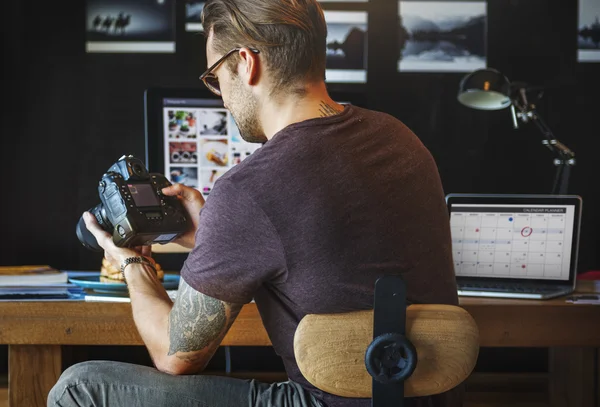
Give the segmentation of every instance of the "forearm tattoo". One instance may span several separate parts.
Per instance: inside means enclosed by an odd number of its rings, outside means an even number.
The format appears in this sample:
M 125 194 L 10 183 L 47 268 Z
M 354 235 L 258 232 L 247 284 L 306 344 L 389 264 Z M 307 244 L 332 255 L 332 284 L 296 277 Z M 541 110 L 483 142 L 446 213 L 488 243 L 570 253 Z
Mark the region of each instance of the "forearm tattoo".
M 321 102 L 319 106 L 319 110 L 322 118 L 323 117 L 327 117 L 335 115 L 339 113 L 337 109 L 330 105 L 322 101 Z
M 178 291 L 177 298 L 169 316 L 169 332 L 170 342 L 168 355 L 173 355 L 178 352 L 190 352 L 202 350 L 211 344 L 221 333 L 226 325 L 227 319 L 225 305 L 222 301 L 203 295 L 192 288 L 181 278 L 181 285 Z M 237 314 L 232 315 L 232 320 Z

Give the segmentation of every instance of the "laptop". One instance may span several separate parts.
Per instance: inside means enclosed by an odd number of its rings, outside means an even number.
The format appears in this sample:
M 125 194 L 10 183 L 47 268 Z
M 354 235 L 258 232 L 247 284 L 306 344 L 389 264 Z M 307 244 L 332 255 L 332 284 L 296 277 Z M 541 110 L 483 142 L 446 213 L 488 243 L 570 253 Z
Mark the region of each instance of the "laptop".
M 574 291 L 576 278 L 582 205 L 581 197 L 574 195 L 510 195 L 488 194 L 447 194 L 446 200 L 450 216 L 453 257 L 459 296 L 515 298 L 522 299 L 547 299 L 566 295 Z

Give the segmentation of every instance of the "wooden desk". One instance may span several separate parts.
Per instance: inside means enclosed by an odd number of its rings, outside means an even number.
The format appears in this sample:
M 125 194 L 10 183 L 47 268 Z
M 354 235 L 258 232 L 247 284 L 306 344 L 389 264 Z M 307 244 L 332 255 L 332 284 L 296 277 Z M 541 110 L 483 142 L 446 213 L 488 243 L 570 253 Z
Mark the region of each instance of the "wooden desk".
M 0 306 L 0 344 L 9 344 L 9 407 L 41 407 L 46 405 L 46 396 L 61 373 L 61 345 L 143 345 L 132 318 L 130 303 L 76 302 L 2 302 Z M 480 331 L 481 347 L 550 347 L 550 395 L 553 405 L 564 407 L 600 407 L 594 391 L 599 386 L 597 367 L 600 344 L 600 306 L 567 304 L 563 299 L 543 301 L 461 298 L 461 305 L 475 318 Z M 267 346 L 271 345 L 254 303 L 244 306 L 222 345 L 241 346 Z

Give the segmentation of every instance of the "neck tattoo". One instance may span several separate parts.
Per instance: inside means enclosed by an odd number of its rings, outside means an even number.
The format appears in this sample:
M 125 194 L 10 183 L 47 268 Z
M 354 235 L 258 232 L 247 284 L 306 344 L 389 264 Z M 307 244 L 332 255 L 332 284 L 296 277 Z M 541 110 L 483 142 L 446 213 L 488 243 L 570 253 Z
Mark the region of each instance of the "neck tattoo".
M 319 111 L 321 115 L 321 117 L 327 117 L 331 116 L 336 115 L 341 112 L 334 107 L 322 101 L 321 102 L 319 106 Z

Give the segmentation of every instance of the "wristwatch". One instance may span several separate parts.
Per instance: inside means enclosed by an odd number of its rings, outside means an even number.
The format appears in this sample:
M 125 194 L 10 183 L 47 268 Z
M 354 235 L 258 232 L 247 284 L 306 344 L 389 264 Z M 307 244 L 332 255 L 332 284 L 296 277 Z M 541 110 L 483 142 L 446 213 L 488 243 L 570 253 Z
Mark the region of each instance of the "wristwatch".
M 138 263 L 139 264 L 147 264 L 156 274 L 156 269 L 154 265 L 146 258 L 142 256 L 136 256 L 134 257 L 129 257 L 124 260 L 121 265 L 120 269 L 123 280 L 125 280 L 124 269 L 130 264 Z

